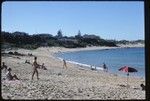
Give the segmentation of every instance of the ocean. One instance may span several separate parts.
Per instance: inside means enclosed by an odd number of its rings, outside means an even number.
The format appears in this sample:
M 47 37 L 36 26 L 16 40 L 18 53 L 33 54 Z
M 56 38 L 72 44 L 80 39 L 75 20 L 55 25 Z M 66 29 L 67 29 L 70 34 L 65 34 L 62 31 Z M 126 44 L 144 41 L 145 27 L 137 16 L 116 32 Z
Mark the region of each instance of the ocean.
M 145 51 L 143 47 L 136 47 L 134 48 L 119 48 L 113 49 L 97 50 L 93 50 L 81 51 L 71 52 L 57 53 L 56 55 L 57 57 L 62 59 L 62 58 L 73 63 L 80 64 L 87 66 L 87 68 L 91 66 L 102 67 L 104 62 L 108 68 L 108 72 L 118 74 L 122 76 L 124 76 L 127 74 L 125 73 L 117 70 L 120 68 L 124 66 L 129 66 L 134 68 L 138 70 L 138 72 L 132 73 L 130 73 L 130 76 L 139 77 L 145 78 Z M 99 69 L 101 68 L 96 68 Z

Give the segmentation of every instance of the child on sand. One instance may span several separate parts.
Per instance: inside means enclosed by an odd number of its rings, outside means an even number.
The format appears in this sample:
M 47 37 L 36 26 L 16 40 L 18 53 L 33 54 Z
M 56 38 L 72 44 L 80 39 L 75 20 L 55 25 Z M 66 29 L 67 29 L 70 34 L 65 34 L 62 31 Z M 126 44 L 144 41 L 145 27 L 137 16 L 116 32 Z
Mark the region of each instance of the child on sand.
M 67 69 L 66 61 L 63 59 L 63 69 L 65 67 Z
M 7 71 L 6 75 L 6 79 L 9 80 L 19 80 L 17 76 L 14 74 L 13 76 L 11 73 L 12 69 L 10 67 Z
M 38 70 L 36 69 L 40 66 L 37 64 L 37 57 L 34 57 L 34 61 L 32 65 L 33 66 L 33 70 L 32 79 L 33 81 L 33 77 L 36 72 L 37 78 L 39 80 L 38 74 Z

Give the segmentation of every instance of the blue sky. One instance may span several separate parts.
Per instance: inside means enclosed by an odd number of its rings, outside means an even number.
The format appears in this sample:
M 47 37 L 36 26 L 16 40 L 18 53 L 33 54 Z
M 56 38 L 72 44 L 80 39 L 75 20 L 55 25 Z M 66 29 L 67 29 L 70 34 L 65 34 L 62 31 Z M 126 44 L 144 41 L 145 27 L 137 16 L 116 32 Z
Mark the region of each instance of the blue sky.
M 58 30 L 61 29 L 63 33 L 63 35 L 68 36 L 73 36 L 77 34 L 79 29 L 80 30 L 82 35 L 85 34 L 94 34 L 99 36 L 102 38 L 106 39 L 110 39 L 123 40 L 121 39 L 131 40 L 144 39 L 144 2 L 140 1 L 117 2 L 117 1 L 106 2 L 102 1 L 96 2 L 92 1 L 88 2 L 80 2 L 82 1 L 76 2 L 52 2 L 54 1 L 48 2 L 24 2 L 11 1 L 7 2 L 3 2 L 2 7 L 2 31 L 14 32 L 17 31 L 26 32 L 30 34 L 41 33 L 48 33 L 54 35 L 56 35 Z

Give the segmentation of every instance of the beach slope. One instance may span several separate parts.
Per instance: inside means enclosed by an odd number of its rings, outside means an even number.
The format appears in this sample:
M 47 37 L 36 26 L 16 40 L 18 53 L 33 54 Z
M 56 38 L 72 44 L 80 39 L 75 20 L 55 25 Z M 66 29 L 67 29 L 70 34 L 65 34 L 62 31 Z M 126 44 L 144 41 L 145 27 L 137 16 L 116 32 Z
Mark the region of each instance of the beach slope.
M 63 69 L 63 62 L 54 56 L 54 53 L 61 52 L 76 51 L 96 49 L 110 49 L 110 47 L 99 47 L 87 48 L 69 49 L 58 47 L 50 47 L 52 48 L 46 47 L 42 47 L 35 50 L 18 49 L 8 50 L 2 51 L 5 53 L 11 52 L 15 52 L 15 51 L 21 54 L 24 54 L 24 56 L 16 55 L 2 54 L 2 62 L 6 62 L 5 63 L 8 67 L 12 68 L 12 73 L 16 74 L 20 80 L 18 81 L 11 81 L 3 80 L 4 77 L 5 79 L 5 73 L 3 69 L 1 72 L 1 94 L 3 99 L 145 99 L 145 91 L 141 90 L 140 84 L 143 83 L 145 84 L 145 80 L 142 78 L 136 78 L 130 77 L 129 79 L 129 83 L 130 87 L 128 89 L 126 86 L 126 82 L 127 78 L 125 77 L 118 76 L 117 74 L 111 74 L 106 72 L 100 71 L 96 71 L 88 69 L 83 68 L 76 64 L 69 63 L 67 62 L 68 69 Z M 47 69 L 48 70 L 38 69 L 39 73 L 39 78 L 41 79 L 37 80 L 35 76 L 33 81 L 32 79 L 31 81 L 32 69 L 32 65 L 24 62 L 27 60 L 31 63 L 33 62 L 34 56 L 37 56 L 37 62 L 40 64 L 44 63 Z M 28 53 L 32 54 L 30 57 Z M 111 48 L 115 48 L 117 47 L 113 47 Z

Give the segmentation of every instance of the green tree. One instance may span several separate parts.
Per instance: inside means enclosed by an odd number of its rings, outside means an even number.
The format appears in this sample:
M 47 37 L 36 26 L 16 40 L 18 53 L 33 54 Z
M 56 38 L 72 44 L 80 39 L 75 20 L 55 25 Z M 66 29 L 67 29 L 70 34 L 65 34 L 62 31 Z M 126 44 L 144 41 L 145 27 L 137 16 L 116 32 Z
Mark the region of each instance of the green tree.
M 56 38 L 57 37 L 58 38 L 62 38 L 63 37 L 62 32 L 61 30 L 58 30 Z
M 80 30 L 79 30 L 77 35 L 75 37 L 79 39 L 80 38 L 82 37 L 81 34 Z
M 78 33 L 78 37 L 81 37 L 81 33 L 79 29 Z

